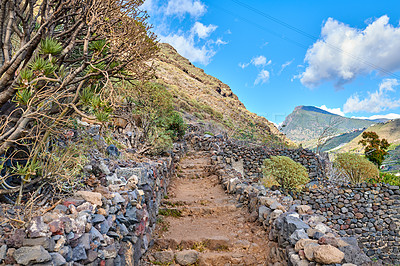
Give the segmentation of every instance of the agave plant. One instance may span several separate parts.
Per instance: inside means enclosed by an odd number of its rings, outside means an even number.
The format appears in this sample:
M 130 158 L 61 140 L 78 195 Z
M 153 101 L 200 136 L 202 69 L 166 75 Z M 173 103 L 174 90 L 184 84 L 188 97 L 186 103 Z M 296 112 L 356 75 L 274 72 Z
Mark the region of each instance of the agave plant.
M 41 41 L 40 52 L 41 54 L 50 55 L 55 55 L 59 54 L 62 50 L 63 48 L 61 44 L 55 40 L 49 37 L 48 37 Z
M 55 66 L 48 60 L 41 57 L 36 57 L 28 66 L 34 73 L 38 75 L 43 74 L 41 75 L 49 76 L 54 73 L 55 69 L 56 71 L 56 66 Z

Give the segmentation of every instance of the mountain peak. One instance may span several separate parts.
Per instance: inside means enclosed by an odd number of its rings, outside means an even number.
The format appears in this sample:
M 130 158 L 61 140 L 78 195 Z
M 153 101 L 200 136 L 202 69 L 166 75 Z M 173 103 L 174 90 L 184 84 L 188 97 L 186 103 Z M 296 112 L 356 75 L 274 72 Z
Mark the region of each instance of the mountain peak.
M 302 110 L 315 112 L 325 114 L 333 115 L 337 116 L 338 115 L 324 110 L 320 108 L 313 106 L 306 106 L 303 105 L 295 107 L 295 111 L 298 110 Z

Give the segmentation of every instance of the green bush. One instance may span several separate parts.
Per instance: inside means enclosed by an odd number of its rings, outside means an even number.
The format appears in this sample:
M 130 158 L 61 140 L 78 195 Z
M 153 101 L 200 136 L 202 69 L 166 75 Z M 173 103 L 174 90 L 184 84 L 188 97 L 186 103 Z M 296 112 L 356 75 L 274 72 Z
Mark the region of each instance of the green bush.
M 294 190 L 301 190 L 305 184 L 309 182 L 308 172 L 306 168 L 300 164 L 285 156 L 273 156 L 269 159 L 264 160 L 263 176 L 263 184 L 268 185 L 275 182 L 285 189 Z
M 384 173 L 380 172 L 379 174 L 379 178 L 375 178 L 371 179 L 368 180 L 369 183 L 383 183 L 396 186 L 400 186 L 400 177 L 395 175 L 391 173 Z
M 343 153 L 337 155 L 334 161 L 334 167 L 338 170 L 339 174 L 344 176 L 348 180 L 352 183 L 360 183 L 370 179 L 376 179 L 379 175 L 379 171 L 377 167 L 371 162 L 366 158 L 356 154 L 348 153 Z

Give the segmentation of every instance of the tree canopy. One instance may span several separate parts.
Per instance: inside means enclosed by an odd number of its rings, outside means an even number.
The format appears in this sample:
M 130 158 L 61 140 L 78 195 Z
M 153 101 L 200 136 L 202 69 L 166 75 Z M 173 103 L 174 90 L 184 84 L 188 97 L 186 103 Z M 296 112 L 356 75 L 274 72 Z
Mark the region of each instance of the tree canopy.
M 369 132 L 364 131 L 362 135 L 362 140 L 359 141 L 359 144 L 362 144 L 365 148 L 365 155 L 368 159 L 379 167 L 381 166 L 383 161 L 385 157 L 388 153 L 386 150 L 387 150 L 390 144 L 389 143 L 386 139 L 380 139 L 377 133 L 371 131 Z
M 119 81 L 144 80 L 151 74 L 152 65 L 148 62 L 157 52 L 156 37 L 149 31 L 150 27 L 147 23 L 147 15 L 138 8 L 144 1 L 136 0 L 29 0 L 0 0 L 0 168 L 5 161 L 23 151 L 22 157 L 28 160 L 25 181 L 35 174 L 37 161 L 47 148 L 49 139 L 63 126 L 74 113 L 91 120 L 104 121 L 108 119 L 113 111 L 122 103 L 121 96 L 125 87 L 118 85 Z

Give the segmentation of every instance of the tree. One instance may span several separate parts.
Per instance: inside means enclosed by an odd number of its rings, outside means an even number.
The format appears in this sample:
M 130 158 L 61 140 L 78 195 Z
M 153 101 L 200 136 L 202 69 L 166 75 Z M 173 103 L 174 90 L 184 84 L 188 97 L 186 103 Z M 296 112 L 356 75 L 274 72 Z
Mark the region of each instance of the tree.
M 0 158 L 13 158 L 22 146 L 27 160 L 27 169 L 36 165 L 53 135 L 57 135 L 59 128 L 66 125 L 69 119 L 76 113 L 88 119 L 103 122 L 109 119 L 113 111 L 118 108 L 122 101 L 120 96 L 124 86 L 118 86 L 120 80 L 128 82 L 133 80 L 144 79 L 152 67 L 149 61 L 155 54 L 157 48 L 154 34 L 150 32 L 147 23 L 147 15 L 138 8 L 144 2 L 139 0 L 22 0 L 1 0 L 0 11 Z M 28 171 L 23 182 L 29 182 L 31 177 L 35 175 L 34 171 Z
M 384 159 L 388 152 L 386 151 L 390 145 L 386 139 L 379 139 L 379 136 L 374 132 L 368 132 L 364 131 L 362 135 L 362 140 L 359 141 L 359 144 L 362 144 L 365 148 L 365 152 L 364 150 L 365 155 L 368 159 L 379 167 L 381 166 Z

